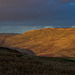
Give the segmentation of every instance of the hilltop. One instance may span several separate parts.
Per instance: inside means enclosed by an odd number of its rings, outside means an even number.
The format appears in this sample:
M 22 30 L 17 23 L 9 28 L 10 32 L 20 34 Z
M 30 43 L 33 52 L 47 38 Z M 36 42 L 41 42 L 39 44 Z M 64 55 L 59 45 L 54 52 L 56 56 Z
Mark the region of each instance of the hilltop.
M 15 36 L 9 37 L 6 39 L 2 45 L 2 46 L 7 47 L 16 48 L 25 49 L 32 50 L 36 55 L 41 56 L 57 57 L 75 57 L 75 28 L 46 28 L 42 29 L 29 31 L 25 33 Z

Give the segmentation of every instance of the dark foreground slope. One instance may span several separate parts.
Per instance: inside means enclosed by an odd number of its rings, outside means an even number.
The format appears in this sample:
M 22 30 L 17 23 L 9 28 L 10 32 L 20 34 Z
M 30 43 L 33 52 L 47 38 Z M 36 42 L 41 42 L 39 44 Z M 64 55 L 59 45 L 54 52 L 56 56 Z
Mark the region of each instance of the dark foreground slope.
M 33 56 L 23 55 L 20 53 L 16 51 L 6 48 L 0 48 L 0 75 L 75 75 L 75 58 L 55 58 L 45 57 L 41 57 Z
M 20 48 L 25 49 L 32 50 L 36 55 L 41 56 L 57 57 L 75 57 L 75 28 L 44 28 L 46 29 L 35 30 L 29 31 L 20 35 L 15 36 L 11 37 L 8 38 L 4 41 L 3 46 L 16 48 Z

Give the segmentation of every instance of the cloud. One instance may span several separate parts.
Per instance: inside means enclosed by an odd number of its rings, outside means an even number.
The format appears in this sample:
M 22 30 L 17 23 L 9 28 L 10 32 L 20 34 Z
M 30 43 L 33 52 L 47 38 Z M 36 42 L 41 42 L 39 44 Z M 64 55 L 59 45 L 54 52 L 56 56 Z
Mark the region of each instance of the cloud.
M 55 28 L 52 26 L 46 26 L 43 28 Z
M 33 7 L 37 7 L 38 6 L 39 7 L 46 4 L 47 3 L 52 3 L 52 4 L 56 3 L 60 4 L 64 3 L 75 2 L 75 0 L 0 0 L 0 6 L 1 10 L 3 7 L 4 9 L 7 8 L 24 8 Z
M 50 25 L 53 26 L 53 27 L 58 25 L 62 26 L 65 25 L 63 26 L 67 25 L 69 26 L 68 24 L 72 25 L 75 24 L 75 9 L 74 11 L 75 7 L 75 0 L 0 0 L 0 26 L 2 25 L 6 26 L 4 25 L 14 26 L 12 25 L 16 26 L 14 25 L 18 26 L 22 25 L 22 26 L 26 25 L 30 26 L 28 25 L 44 25 L 42 26 L 46 25 Z
M 25 8 L 33 6 L 39 6 L 43 4 L 45 4 L 43 3 L 49 0 L 0 0 L 0 8 Z
M 49 0 L 0 0 L 0 12 L 1 10 L 0 15 L 0 22 L 5 21 L 6 22 L 7 21 L 11 21 L 9 22 L 14 21 L 25 21 L 38 18 L 44 15 L 46 13 L 41 13 L 45 10 L 41 8 L 43 6 L 47 4 L 45 3 Z
M 72 2 L 75 2 L 75 0 L 53 0 L 56 1 L 57 4 L 64 4 Z
M 74 26 L 70 26 L 73 28 L 75 28 L 75 25 L 72 25 Z

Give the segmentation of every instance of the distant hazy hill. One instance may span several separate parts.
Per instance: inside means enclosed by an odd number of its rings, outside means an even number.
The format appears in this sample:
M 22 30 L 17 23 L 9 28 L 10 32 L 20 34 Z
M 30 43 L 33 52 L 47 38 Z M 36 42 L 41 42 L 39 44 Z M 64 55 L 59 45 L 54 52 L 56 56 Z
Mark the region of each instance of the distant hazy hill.
M 75 57 L 75 28 L 44 28 L 46 29 L 35 30 L 29 31 L 20 35 L 10 37 L 5 40 L 3 46 L 18 48 L 26 49 L 31 50 L 37 55 L 45 56 L 56 57 Z
M 18 33 L 0 33 L 0 36 L 9 36 L 20 35 Z
M 19 35 L 18 33 L 0 33 L 0 46 L 3 44 L 6 38 L 14 36 Z

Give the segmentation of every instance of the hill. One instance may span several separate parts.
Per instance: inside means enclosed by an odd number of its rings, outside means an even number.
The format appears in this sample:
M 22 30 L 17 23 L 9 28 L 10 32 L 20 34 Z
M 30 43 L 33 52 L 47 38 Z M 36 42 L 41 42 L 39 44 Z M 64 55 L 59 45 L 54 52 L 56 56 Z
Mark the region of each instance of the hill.
M 4 42 L 4 41 L 6 38 L 14 36 L 19 35 L 18 33 L 0 33 L 0 47 Z
M 50 57 L 46 57 L 32 56 L 24 55 L 15 50 L 7 48 L 1 47 L 0 48 L 0 75 L 51 75 L 49 74 L 54 75 L 74 75 L 75 73 L 75 58 L 59 58 L 55 57 L 55 58 Z
M 0 33 L 0 36 L 12 36 L 19 35 L 19 33 Z
M 42 29 L 29 31 L 25 33 L 15 36 L 10 37 L 6 39 L 2 45 L 2 46 L 14 48 L 18 48 L 32 50 L 36 55 L 41 56 L 57 57 L 75 57 L 75 28 L 44 28 L 46 29 Z

